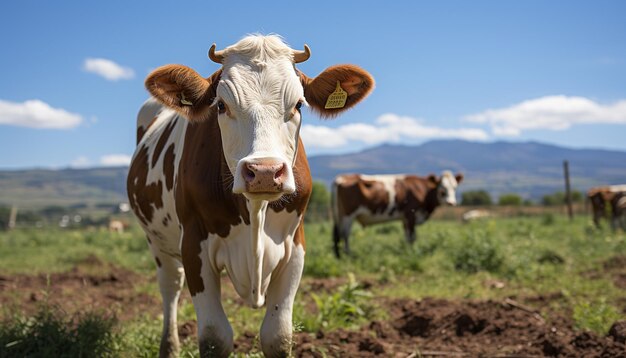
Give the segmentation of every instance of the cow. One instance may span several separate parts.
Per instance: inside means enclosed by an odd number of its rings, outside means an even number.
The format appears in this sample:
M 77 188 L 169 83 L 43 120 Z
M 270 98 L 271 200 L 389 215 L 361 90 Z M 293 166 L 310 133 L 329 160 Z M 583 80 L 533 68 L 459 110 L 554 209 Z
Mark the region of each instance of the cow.
M 109 233 L 110 232 L 119 234 L 123 234 L 126 229 L 127 229 L 129 225 L 125 222 L 120 220 L 110 220 L 108 226 Z
M 626 185 L 612 185 L 610 186 L 606 186 L 594 187 L 588 190 L 587 195 L 587 201 L 591 203 L 593 223 L 594 222 L 595 227 L 600 228 L 600 221 L 602 218 L 606 218 L 611 221 L 612 228 L 616 229 L 620 217 L 624 211 L 622 207 L 623 202 L 620 193 L 626 193 Z M 607 208 L 609 208 L 611 213 L 610 217 Z M 607 203 L 610 205 L 607 207 Z
M 440 177 L 431 174 L 427 177 L 421 177 L 414 175 L 399 174 L 391 175 L 370 175 L 346 174 L 337 176 L 332 184 L 331 192 L 333 219 L 334 223 L 333 230 L 334 252 L 338 259 L 341 255 L 339 242 L 343 241 L 345 253 L 350 254 L 349 241 L 350 231 L 354 219 L 364 226 L 397 220 L 402 220 L 407 242 L 411 244 L 416 241 L 415 225 L 422 225 L 439 205 L 456 205 L 456 189 L 463 178 L 462 174 L 453 175 L 450 171 L 444 171 Z
M 620 191 L 616 192 L 611 201 L 612 215 L 612 227 L 614 231 L 620 226 L 623 231 L 626 231 L 626 191 Z
M 137 122 L 137 147 L 130 166 L 127 182 L 130 204 L 144 231 L 157 267 L 157 277 L 163 302 L 163 329 L 159 356 L 177 356 L 179 349 L 177 330 L 177 303 L 185 278 L 196 310 L 200 355 L 204 357 L 227 357 L 233 350 L 233 331 L 221 303 L 221 272 L 226 271 L 238 295 L 253 308 L 267 307 L 260 331 L 261 348 L 266 357 L 288 356 L 291 350 L 293 303 L 303 269 L 305 250 L 303 218 L 311 192 L 312 182 L 304 147 L 299 134 L 302 121 L 302 107 L 307 106 L 324 118 L 334 117 L 364 99 L 374 87 L 374 79 L 368 72 L 355 65 L 338 65 L 327 68 L 316 77 L 310 78 L 294 66 L 310 58 L 310 49 L 306 44 L 301 51 L 291 49 L 278 35 L 251 35 L 218 52 L 214 43 L 209 50 L 210 59 L 222 66 L 206 79 L 187 66 L 169 65 L 158 68 L 148 75 L 145 84 L 151 96 L 139 111 Z

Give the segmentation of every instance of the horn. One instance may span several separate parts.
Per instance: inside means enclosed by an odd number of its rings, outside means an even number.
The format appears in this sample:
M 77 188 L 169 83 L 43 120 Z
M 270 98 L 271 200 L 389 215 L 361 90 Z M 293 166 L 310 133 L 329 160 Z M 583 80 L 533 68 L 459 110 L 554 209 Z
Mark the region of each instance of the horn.
M 293 51 L 294 63 L 300 63 L 305 61 L 308 60 L 311 54 L 310 48 L 305 43 L 304 47 L 304 51 L 299 51 L 295 50 Z
M 216 51 L 215 52 L 216 46 L 215 42 L 210 48 L 209 51 L 208 55 L 209 57 L 212 61 L 217 63 L 222 64 L 223 60 L 224 60 L 224 56 L 223 54 L 224 50 Z

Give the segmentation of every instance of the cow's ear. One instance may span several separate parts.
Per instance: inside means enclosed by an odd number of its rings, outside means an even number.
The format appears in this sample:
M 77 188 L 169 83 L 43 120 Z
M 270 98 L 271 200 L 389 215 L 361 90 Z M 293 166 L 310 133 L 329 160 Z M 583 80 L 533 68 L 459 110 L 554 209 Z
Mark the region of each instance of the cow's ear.
M 373 89 L 375 85 L 373 77 L 366 70 L 354 65 L 337 65 L 328 68 L 314 78 L 310 78 L 300 72 L 301 81 L 304 88 L 304 94 L 307 101 L 314 111 L 318 113 L 322 117 L 333 117 L 354 106 L 368 95 Z
M 439 184 L 439 179 L 434 174 L 430 174 L 427 178 L 430 183 L 437 185 Z
M 457 184 L 460 184 L 462 181 L 464 177 L 465 176 L 461 173 L 457 173 L 455 176 L 455 178 L 457 182 Z
M 145 85 L 147 89 L 158 101 L 182 114 L 184 116 L 193 121 L 202 120 L 208 116 L 212 102 L 215 96 L 215 85 L 219 78 L 219 71 L 207 79 L 202 77 L 195 71 L 188 67 L 180 65 L 166 65 L 155 70 L 146 78 Z

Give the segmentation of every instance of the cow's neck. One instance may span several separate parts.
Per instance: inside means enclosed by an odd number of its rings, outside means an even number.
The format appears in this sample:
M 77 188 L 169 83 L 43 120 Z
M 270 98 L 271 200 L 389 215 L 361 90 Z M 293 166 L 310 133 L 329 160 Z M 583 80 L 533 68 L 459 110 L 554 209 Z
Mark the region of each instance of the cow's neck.
M 424 210 L 427 216 L 427 218 L 432 214 L 439 205 L 439 200 L 437 196 L 438 187 L 436 187 L 429 190 L 428 190 L 424 203 Z

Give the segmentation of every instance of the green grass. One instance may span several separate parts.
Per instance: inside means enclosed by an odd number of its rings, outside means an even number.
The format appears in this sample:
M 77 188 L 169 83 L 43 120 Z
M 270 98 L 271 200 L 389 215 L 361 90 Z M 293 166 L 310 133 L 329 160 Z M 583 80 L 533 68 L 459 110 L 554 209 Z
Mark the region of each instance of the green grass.
M 499 299 L 512 296 L 523 298 L 557 293 L 559 298 L 551 302 L 551 309 L 570 315 L 579 329 L 605 333 L 611 323 L 625 317 L 620 308 L 623 292 L 613 284 L 613 277 L 603 269 L 602 264 L 614 256 L 626 256 L 626 234 L 594 229 L 588 217 L 577 217 L 572 223 L 564 216 L 552 215 L 543 217 L 501 218 L 466 224 L 452 221 L 432 220 L 417 229 L 419 238 L 413 247 L 405 243 L 401 224 L 397 223 L 366 227 L 354 226 L 351 240 L 352 256 L 336 260 L 332 254 L 331 223 L 310 223 L 305 226 L 307 251 L 303 279 L 333 277 L 346 278 L 351 271 L 356 280 L 327 293 L 299 294 L 294 309 L 294 323 L 297 329 L 313 332 L 321 328 L 352 327 L 375 314 L 376 307 L 368 307 L 362 295 L 414 298 L 433 297 L 446 298 Z M 89 255 L 95 255 L 105 261 L 145 274 L 154 275 L 154 264 L 141 231 L 135 225 L 129 233 L 117 235 L 102 231 L 19 230 L 0 233 L 0 270 L 3 274 L 65 271 Z M 161 326 L 157 317 L 139 317 L 117 329 L 118 352 L 125 356 L 152 356 L 157 353 Z M 258 333 L 264 312 L 240 306 L 231 296 L 223 299 L 225 309 L 237 335 L 246 332 Z M 192 338 L 183 345 L 181 357 L 197 357 L 196 345 Z M 180 311 L 181 322 L 195 318 L 191 302 L 184 302 Z M 357 283 L 365 280 L 377 283 L 370 293 L 363 292 Z M 158 291 L 156 285 L 136 289 Z M 496 288 L 490 282 L 500 282 L 504 287 Z
M 122 234 L 112 233 L 105 229 L 70 230 L 63 230 L 56 228 L 14 230 L 9 232 L 0 232 L 0 272 L 7 273 L 21 273 L 58 272 L 65 271 L 71 268 L 78 262 L 93 254 L 104 261 L 140 272 L 152 272 L 155 267 L 154 260 L 150 257 L 145 236 L 137 225 L 129 231 Z

